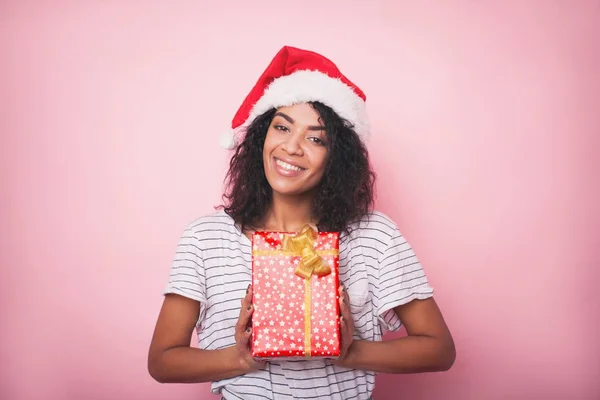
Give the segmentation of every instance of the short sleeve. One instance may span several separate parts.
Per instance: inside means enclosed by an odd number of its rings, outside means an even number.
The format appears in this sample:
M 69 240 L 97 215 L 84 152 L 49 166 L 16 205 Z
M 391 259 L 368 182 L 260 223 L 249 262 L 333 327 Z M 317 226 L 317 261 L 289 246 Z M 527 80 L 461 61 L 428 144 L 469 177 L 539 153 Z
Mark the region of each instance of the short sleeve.
M 191 227 L 189 225 L 184 231 L 177 246 L 176 251 L 171 267 L 168 283 L 163 294 L 177 294 L 197 301 L 204 305 L 206 301 L 205 279 L 201 248 L 199 240 Z
M 429 284 L 426 274 L 412 248 L 395 226 L 389 242 L 379 260 L 378 299 L 378 315 L 385 329 L 389 331 L 395 331 L 400 328 L 401 322 L 393 310 L 397 306 L 405 304 L 416 299 L 425 299 L 433 296 L 433 289 Z

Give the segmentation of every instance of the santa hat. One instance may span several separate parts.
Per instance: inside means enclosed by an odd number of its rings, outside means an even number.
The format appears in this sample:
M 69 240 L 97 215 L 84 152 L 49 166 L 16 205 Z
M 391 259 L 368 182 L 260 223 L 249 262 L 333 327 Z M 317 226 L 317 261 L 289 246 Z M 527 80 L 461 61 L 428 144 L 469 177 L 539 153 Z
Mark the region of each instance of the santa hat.
M 361 140 L 366 141 L 369 135 L 369 123 L 366 107 L 366 96 L 360 89 L 341 73 L 337 66 L 330 60 L 317 53 L 292 47 L 285 46 L 276 55 L 245 99 L 232 120 L 231 130 L 221 137 L 221 146 L 232 150 L 237 144 L 238 140 L 236 136 L 241 128 L 247 127 L 256 117 L 273 108 L 278 108 L 311 101 L 318 101 L 330 107 L 341 117 L 351 123 Z

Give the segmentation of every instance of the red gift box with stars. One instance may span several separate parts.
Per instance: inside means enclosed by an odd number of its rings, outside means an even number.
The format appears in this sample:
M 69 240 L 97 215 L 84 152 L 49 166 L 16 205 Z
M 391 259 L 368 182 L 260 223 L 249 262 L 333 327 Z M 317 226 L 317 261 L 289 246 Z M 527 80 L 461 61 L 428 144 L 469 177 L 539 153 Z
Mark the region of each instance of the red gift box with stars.
M 338 290 L 339 282 L 339 232 L 318 232 L 315 226 L 307 225 L 300 233 L 272 232 L 254 232 L 252 240 L 252 278 L 253 290 L 252 341 L 251 345 L 253 358 L 263 360 L 272 358 L 285 359 L 337 358 L 340 354 L 339 298 Z

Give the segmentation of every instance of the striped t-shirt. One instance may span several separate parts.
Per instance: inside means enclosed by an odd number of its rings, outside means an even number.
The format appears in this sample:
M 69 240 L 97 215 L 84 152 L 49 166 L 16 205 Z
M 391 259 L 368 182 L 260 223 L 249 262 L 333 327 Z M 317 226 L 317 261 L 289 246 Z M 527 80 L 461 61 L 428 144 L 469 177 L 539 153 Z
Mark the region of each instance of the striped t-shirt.
M 205 349 L 219 349 L 235 345 L 234 330 L 240 311 L 240 299 L 244 297 L 251 280 L 251 240 L 243 234 L 230 216 L 221 211 L 197 219 L 187 226 L 179 242 L 165 293 L 175 293 L 200 302 L 200 315 L 196 327 L 199 347 Z M 433 296 L 433 291 L 415 254 L 392 220 L 380 212 L 375 212 L 353 226 L 350 234 L 341 234 L 340 242 L 339 277 L 348 293 L 355 329 L 354 339 L 380 341 L 384 332 L 398 330 L 402 324 L 392 309 L 415 299 L 423 299 Z M 331 399 L 335 400 L 370 399 L 374 388 L 375 372 L 354 370 L 332 365 L 329 360 L 270 361 L 264 369 L 233 378 L 212 382 L 212 392 L 226 399 Z

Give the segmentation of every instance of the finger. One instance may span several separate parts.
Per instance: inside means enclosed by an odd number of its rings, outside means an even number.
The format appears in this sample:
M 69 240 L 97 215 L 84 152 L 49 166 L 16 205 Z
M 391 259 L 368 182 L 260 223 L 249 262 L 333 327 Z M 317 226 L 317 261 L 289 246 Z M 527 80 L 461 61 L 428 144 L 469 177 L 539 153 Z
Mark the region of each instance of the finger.
M 251 317 L 253 310 L 252 301 L 251 303 L 252 297 L 252 288 L 250 284 L 247 289 L 246 294 L 241 301 L 241 308 L 240 313 L 236 327 L 236 331 L 241 333 L 248 328 L 250 323 Z
M 341 318 L 340 316 L 340 329 L 342 338 L 342 342 L 346 342 L 353 334 L 353 328 L 350 327 L 351 322 L 352 321 L 347 318 L 342 316 Z
M 353 322 L 352 318 L 351 313 L 346 305 L 342 302 L 342 304 L 340 304 L 340 319 L 344 324 L 345 326 L 349 326 L 354 323 Z
M 344 296 L 346 303 L 347 306 L 349 306 L 350 302 L 349 294 L 347 290 L 344 290 Z
M 345 298 L 347 303 L 348 303 L 349 299 L 349 296 L 348 292 L 343 284 L 341 284 L 338 289 L 338 294 L 340 299 Z
M 340 313 L 341 329 L 346 332 L 353 333 L 353 321 L 352 316 L 349 305 L 349 298 L 345 290 L 343 294 L 339 299 L 340 303 Z
M 265 367 L 267 362 L 268 361 L 261 360 L 257 360 L 253 358 L 252 361 L 253 364 L 255 369 L 260 369 Z
M 248 326 L 245 330 L 236 335 L 236 346 L 241 354 L 246 354 L 247 356 L 250 352 L 250 347 L 252 335 L 252 328 Z
M 251 327 L 247 327 L 244 331 L 243 334 L 240 339 L 240 344 L 247 345 L 249 345 L 252 334 L 252 329 Z
M 245 295 L 242 299 L 242 303 L 252 303 L 253 292 L 251 283 L 249 284 L 246 290 L 246 294 Z
M 340 291 L 339 301 L 340 309 L 340 314 L 343 315 L 346 313 L 345 317 L 348 317 L 349 305 L 349 297 L 347 293 L 347 292 L 343 286 L 341 286 L 339 291 Z
M 338 299 L 340 307 L 340 313 L 341 311 L 341 305 L 342 307 L 344 297 L 345 289 L 342 283 L 338 288 Z

